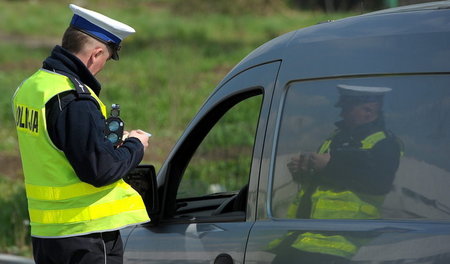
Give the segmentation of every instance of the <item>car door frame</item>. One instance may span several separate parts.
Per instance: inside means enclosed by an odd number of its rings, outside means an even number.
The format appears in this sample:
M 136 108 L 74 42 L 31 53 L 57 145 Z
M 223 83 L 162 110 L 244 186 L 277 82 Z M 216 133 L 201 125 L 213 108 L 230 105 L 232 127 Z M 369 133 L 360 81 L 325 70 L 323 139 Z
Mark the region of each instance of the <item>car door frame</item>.
M 246 216 L 241 227 L 244 233 L 240 248 L 234 252 L 222 252 L 239 262 L 244 262 L 246 244 L 251 227 L 256 219 L 256 210 L 258 195 L 259 176 L 265 136 L 273 93 L 281 63 L 281 61 L 272 61 L 251 67 L 236 74 L 217 88 L 206 101 L 178 141 L 160 170 L 157 177 L 159 202 L 157 210 L 149 213 L 152 219 L 151 223 L 134 227 L 133 229 L 123 233 L 127 235 L 125 246 L 125 257 L 126 263 L 133 263 L 134 260 L 146 255 L 147 261 L 150 257 L 145 251 L 143 243 L 146 239 L 153 240 L 158 240 L 158 234 L 170 232 L 171 228 L 176 229 L 183 225 L 181 232 L 187 232 L 183 235 L 195 236 L 199 239 L 206 236 L 207 230 L 212 230 L 210 237 L 217 235 L 217 231 L 236 228 L 238 223 L 229 223 L 225 220 L 213 217 L 208 221 L 199 221 L 195 219 L 178 219 L 174 221 L 172 217 L 176 210 L 176 199 L 177 189 L 184 171 L 196 149 L 210 130 L 224 114 L 236 104 L 256 94 L 262 94 L 262 100 L 256 132 L 249 178 L 249 187 L 248 191 Z M 215 224 L 214 220 L 221 222 L 222 226 L 208 225 L 200 225 L 204 223 Z M 230 222 L 240 222 L 231 218 Z M 193 228 L 196 232 L 191 232 Z

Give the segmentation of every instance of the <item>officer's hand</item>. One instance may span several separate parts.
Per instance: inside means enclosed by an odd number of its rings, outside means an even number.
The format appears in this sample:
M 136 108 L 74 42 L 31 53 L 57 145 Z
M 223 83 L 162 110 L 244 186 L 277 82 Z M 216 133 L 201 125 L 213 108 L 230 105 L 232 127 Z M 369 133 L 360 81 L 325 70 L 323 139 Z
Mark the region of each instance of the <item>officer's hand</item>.
M 309 154 L 303 154 L 305 153 L 301 154 L 297 157 L 293 157 L 287 165 L 288 168 L 291 173 L 292 174 L 296 174 L 308 171 L 308 160 Z
M 146 150 L 148 146 L 148 142 L 149 138 L 148 134 L 141 130 L 133 130 L 129 132 L 128 136 L 129 138 L 132 137 L 138 138 L 140 140 L 144 147 L 144 151 Z
M 328 163 L 330 159 L 330 154 L 328 153 L 322 154 L 312 153 L 309 157 L 309 162 L 311 169 L 318 170 L 322 170 Z
M 122 146 L 124 142 L 128 137 L 129 136 L 129 132 L 124 130 L 123 132 L 122 139 L 120 143 L 121 144 L 118 144 L 117 148 Z
M 299 159 L 298 157 L 294 157 L 292 158 L 291 158 L 290 162 L 287 163 L 287 166 L 291 174 L 295 175 L 296 174 L 300 171 Z
M 129 132 L 124 130 L 122 138 L 123 141 L 129 137 Z

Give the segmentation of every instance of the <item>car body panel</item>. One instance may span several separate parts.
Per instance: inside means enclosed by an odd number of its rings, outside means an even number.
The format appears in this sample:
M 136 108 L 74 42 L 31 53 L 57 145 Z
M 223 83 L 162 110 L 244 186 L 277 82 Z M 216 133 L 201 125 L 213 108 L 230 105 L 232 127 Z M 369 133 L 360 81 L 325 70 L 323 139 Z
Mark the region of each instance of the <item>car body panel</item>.
M 303 226 L 299 221 L 279 220 L 257 222 L 252 229 L 252 234 L 249 239 L 246 255 L 246 263 L 271 263 L 277 254 L 284 254 L 284 252 L 278 252 L 267 249 L 269 244 L 276 239 L 284 235 L 286 230 L 303 232 L 309 230 L 331 231 L 338 230 L 349 233 L 353 233 L 357 232 L 366 237 L 375 238 L 369 243 L 363 246 L 353 258 L 351 263 L 446 263 L 450 258 L 450 249 L 448 245 L 450 241 L 450 225 L 447 223 L 413 223 L 405 221 L 370 221 L 366 220 L 362 221 L 352 220 L 304 220 Z M 304 263 L 300 260 L 294 260 L 290 263 Z
M 444 59 L 450 56 L 448 48 L 449 40 L 447 35 L 449 31 L 448 10 L 450 1 L 445 5 L 438 6 L 445 9 L 420 11 L 420 12 L 378 13 L 347 18 L 340 20 L 323 23 L 291 32 L 276 38 L 262 45 L 246 57 L 224 78 L 223 82 L 240 71 L 251 66 L 274 60 L 282 60 L 284 68 L 297 70 L 283 70 L 282 73 L 291 74 L 287 79 L 307 79 L 368 74 L 379 74 L 425 72 L 435 72 L 448 71 L 449 66 Z M 385 63 L 392 60 L 392 64 Z
M 163 225 L 155 227 L 137 228 L 133 232 L 133 239 L 127 242 L 127 250 L 125 254 L 126 263 L 212 263 L 216 257 L 225 252 L 238 262 L 243 263 L 246 244 L 251 225 L 248 221 L 243 223 L 187 223 L 168 225 Z M 150 237 L 156 238 L 153 240 L 149 240 Z
M 213 223 L 203 220 L 199 217 L 195 219 L 171 218 L 167 221 L 162 220 L 157 226 L 145 225 L 126 231 L 132 234 L 127 236 L 125 256 L 126 263 L 168 263 L 182 262 L 187 263 L 210 263 L 223 252 L 242 263 L 244 259 L 245 249 L 249 231 L 256 216 L 256 205 L 249 202 L 246 217 L 247 221 L 233 223 L 219 222 Z M 279 67 L 279 62 L 273 62 L 252 68 L 240 74 L 225 84 L 209 98 L 186 130 L 188 132 L 183 135 L 179 142 L 192 142 L 194 137 L 199 134 L 194 128 L 203 122 L 214 122 L 209 120 L 208 113 L 213 112 L 222 104 L 233 98 L 237 95 L 260 90 L 264 95 L 259 118 L 256 143 L 253 152 L 253 158 L 249 186 L 249 199 L 256 200 L 260 159 L 272 92 Z M 176 146 L 175 150 L 185 154 L 190 146 Z M 172 163 L 167 163 L 160 171 L 171 171 L 169 166 L 176 166 Z M 167 197 L 166 203 L 174 203 L 175 196 Z M 174 153 L 169 159 L 179 160 Z M 171 173 L 170 177 L 175 178 L 178 173 Z M 148 240 L 149 237 L 158 237 L 154 240 Z M 169 178 L 166 178 L 168 184 L 172 185 Z M 181 166 L 182 161 L 174 164 Z M 166 189 L 166 194 L 172 191 Z
M 158 190 L 161 202 L 156 225 L 139 226 L 125 230 L 121 233 L 126 237 L 125 263 L 216 263 L 218 255 L 226 254 L 232 258 L 226 263 L 276 263 L 277 256 L 289 257 L 290 249 L 286 247 L 276 252 L 270 246 L 272 242 L 291 232 L 338 232 L 344 235 L 356 235 L 367 240 L 348 263 L 449 263 L 450 257 L 450 222 L 430 219 L 416 220 L 398 220 L 384 219 L 380 220 L 280 219 L 273 216 L 271 200 L 271 187 L 277 175 L 274 170 L 282 113 L 288 90 L 294 83 L 372 78 L 420 76 L 446 76 L 450 74 L 450 0 L 444 2 L 397 8 L 320 24 L 288 33 L 264 44 L 251 53 L 233 68 L 219 84 L 191 122 L 169 155 L 158 174 Z M 263 98 L 253 152 L 245 219 L 229 221 L 223 218 L 201 220 L 197 219 L 173 219 L 176 203 L 176 187 L 186 163 L 180 161 L 182 155 L 190 155 L 191 141 L 199 129 L 210 129 L 203 124 L 223 103 L 239 94 L 255 90 L 259 85 Z M 431 208 L 435 201 L 423 197 L 415 198 L 410 203 L 420 202 Z M 291 263 L 308 263 L 298 259 L 291 259 Z M 415 182 L 420 186 L 420 177 Z M 439 191 L 441 197 L 446 195 Z

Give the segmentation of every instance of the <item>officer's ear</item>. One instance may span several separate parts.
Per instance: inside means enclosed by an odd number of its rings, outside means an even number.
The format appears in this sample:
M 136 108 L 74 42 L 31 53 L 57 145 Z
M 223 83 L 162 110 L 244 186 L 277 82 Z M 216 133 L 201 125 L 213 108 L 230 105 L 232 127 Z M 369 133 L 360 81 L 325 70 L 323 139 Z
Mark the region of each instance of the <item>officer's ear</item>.
M 110 55 L 106 47 L 107 46 L 103 46 L 99 45 L 92 48 L 89 53 L 89 57 L 86 63 L 86 65 L 90 72 L 94 75 L 95 75 L 102 70 L 107 60 L 109 59 Z
M 101 49 L 99 48 L 91 48 L 88 53 L 88 55 L 85 62 L 86 66 L 90 71 L 92 67 L 94 67 L 99 58 L 101 54 Z
M 105 50 L 101 47 L 95 47 L 92 52 L 91 55 L 92 58 L 95 59 L 99 59 L 103 56 L 105 55 Z

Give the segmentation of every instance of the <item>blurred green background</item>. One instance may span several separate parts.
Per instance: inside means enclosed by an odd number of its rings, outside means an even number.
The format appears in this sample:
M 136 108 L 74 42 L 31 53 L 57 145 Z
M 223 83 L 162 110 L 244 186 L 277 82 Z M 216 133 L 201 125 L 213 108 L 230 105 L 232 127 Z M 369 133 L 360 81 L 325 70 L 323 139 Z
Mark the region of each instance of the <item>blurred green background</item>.
M 0 205 L 3 209 L 0 215 L 0 252 L 30 256 L 29 235 L 25 196 L 22 181 L 22 174 L 11 106 L 11 99 L 17 86 L 26 78 L 39 69 L 53 47 L 60 44 L 60 39 L 72 16 L 67 4 L 72 3 L 97 11 L 131 25 L 138 32 L 124 41 L 120 61 L 110 61 L 97 77 L 102 84 L 101 99 L 108 105 L 116 103 L 121 105 L 121 116 L 126 122 L 126 129 L 139 128 L 153 133 L 149 150 L 144 159 L 144 163 L 152 163 L 158 168 L 188 123 L 213 89 L 229 70 L 251 51 L 268 40 L 293 30 L 328 20 L 341 18 L 383 8 L 424 1 L 378 0 L 365 1 L 357 0 L 205 0 L 92 0 L 88 1 L 34 0 L 0 0 L 0 123 Z

